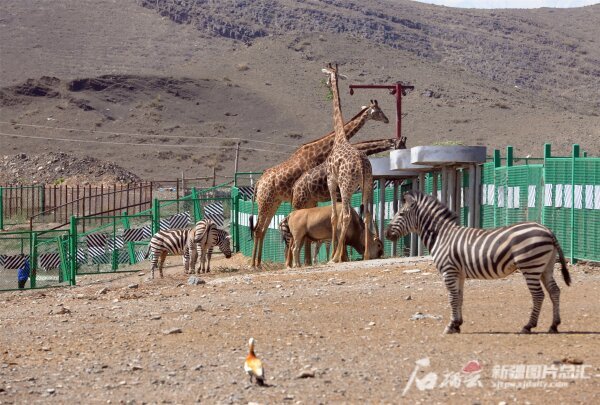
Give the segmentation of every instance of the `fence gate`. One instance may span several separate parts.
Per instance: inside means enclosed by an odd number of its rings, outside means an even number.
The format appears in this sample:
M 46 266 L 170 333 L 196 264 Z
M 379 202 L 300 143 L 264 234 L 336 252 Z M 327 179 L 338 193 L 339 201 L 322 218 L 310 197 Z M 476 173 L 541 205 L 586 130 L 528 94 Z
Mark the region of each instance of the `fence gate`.
M 30 273 L 24 288 L 40 288 L 71 284 L 75 283 L 70 271 L 65 241 L 68 241 L 68 231 L 63 231 L 38 232 L 22 231 L 4 232 L 0 233 L 0 291 L 18 289 L 18 271 L 25 263 L 29 261 Z
M 70 230 L 71 234 L 69 246 L 69 261 L 73 273 L 77 275 L 135 271 L 130 266 L 144 260 L 148 244 L 152 234 L 152 216 L 151 209 L 143 212 L 131 215 L 125 214 L 117 216 L 95 216 L 78 218 L 72 216 Z M 94 228 L 88 224 L 95 224 L 100 222 L 105 224 Z

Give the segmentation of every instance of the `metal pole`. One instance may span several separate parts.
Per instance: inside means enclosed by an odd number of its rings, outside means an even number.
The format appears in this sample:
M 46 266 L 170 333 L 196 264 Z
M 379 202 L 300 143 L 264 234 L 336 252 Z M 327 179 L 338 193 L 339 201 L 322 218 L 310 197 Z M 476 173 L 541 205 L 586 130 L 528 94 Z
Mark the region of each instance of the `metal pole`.
M 418 188 L 420 192 L 424 193 L 425 189 L 425 173 L 420 173 L 419 176 L 418 180 L 419 184 L 418 183 Z M 419 239 L 418 237 L 417 255 L 419 256 L 423 256 L 424 250 L 424 246 L 423 242 L 420 237 Z
M 470 227 L 477 227 L 476 217 L 476 213 L 479 207 L 478 208 L 476 200 L 477 190 L 477 185 L 476 181 L 477 175 L 476 173 L 477 169 L 477 165 L 472 163 L 469 167 L 469 173 L 468 171 L 469 179 L 469 187 L 468 210 L 469 208 L 468 225 Z
M 439 199 L 438 194 L 438 173 L 437 171 L 433 171 L 432 173 L 431 171 L 432 181 L 432 196 L 437 199 Z
M 379 231 L 379 237 L 383 239 L 384 231 L 385 225 L 384 227 L 385 213 L 385 179 L 381 178 L 383 179 L 379 179 L 379 227 L 378 225 Z
M 482 169 L 483 165 L 477 164 L 475 166 L 475 173 L 476 177 L 475 182 L 474 204 L 475 208 L 475 214 L 474 227 L 481 228 L 481 189 Z
M 456 212 L 456 208 L 455 204 L 456 202 L 455 198 L 456 190 L 456 169 L 452 167 L 446 169 L 447 171 L 447 188 L 446 201 L 445 203 L 451 211 Z
M 240 141 L 238 141 L 236 145 L 236 150 L 234 166 L 234 173 L 233 175 L 235 180 L 235 176 L 238 171 L 239 154 L 240 150 Z
M 410 256 L 416 256 L 418 252 L 418 247 L 417 249 L 418 243 L 418 235 L 415 233 L 411 233 L 410 240 Z M 417 178 L 413 178 L 412 181 L 412 190 L 418 190 Z
M 575 180 L 576 160 L 580 155 L 580 146 L 577 144 L 572 145 L 571 180 L 571 208 L 570 223 L 571 221 L 570 238 L 571 262 L 574 265 L 577 261 L 575 254 L 575 239 L 576 235 L 575 220 Z
M 448 185 L 448 171 L 447 167 L 443 166 L 441 172 L 441 202 L 446 205 L 447 205 Z
M 393 185 L 393 193 L 392 204 L 393 216 L 394 214 L 394 217 L 398 210 L 398 180 L 394 180 Z M 391 248 L 391 255 L 396 257 L 397 253 L 397 243 L 392 243 Z

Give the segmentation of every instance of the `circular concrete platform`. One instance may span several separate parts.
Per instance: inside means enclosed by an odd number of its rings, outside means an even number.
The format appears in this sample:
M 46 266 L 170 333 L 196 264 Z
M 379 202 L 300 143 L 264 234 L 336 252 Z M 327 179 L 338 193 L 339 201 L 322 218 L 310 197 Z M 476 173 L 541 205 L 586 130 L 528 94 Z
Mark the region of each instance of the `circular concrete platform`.
M 458 165 L 464 164 L 483 163 L 486 161 L 486 146 L 464 146 L 452 145 L 450 146 L 417 146 L 410 149 L 411 155 L 411 163 L 417 165 L 441 166 Z
M 429 171 L 433 169 L 433 166 L 419 165 L 411 163 L 411 149 L 404 149 L 402 150 L 394 150 L 390 152 L 389 163 L 389 168 L 395 172 L 402 171 L 416 171 L 418 176 L 418 171 Z
M 372 166 L 372 170 L 373 178 L 399 179 L 399 180 L 418 176 L 420 172 L 415 170 L 390 170 L 390 157 L 378 157 L 376 158 L 369 158 Z

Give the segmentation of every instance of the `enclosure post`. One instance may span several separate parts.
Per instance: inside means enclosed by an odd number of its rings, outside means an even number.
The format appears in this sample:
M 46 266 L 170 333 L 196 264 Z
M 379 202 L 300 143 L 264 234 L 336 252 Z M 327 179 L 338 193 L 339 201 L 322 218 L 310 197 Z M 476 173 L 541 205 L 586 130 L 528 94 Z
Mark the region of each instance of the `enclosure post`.
M 468 205 L 469 209 L 468 224 L 466 224 L 470 227 L 476 227 L 476 210 L 477 212 L 476 199 L 477 189 L 476 176 L 477 164 L 471 164 L 468 171 L 469 181 L 469 194 Z
M 495 169 L 501 167 L 501 161 L 500 150 L 496 149 L 494 152 L 494 176 L 493 174 L 494 180 L 493 212 L 494 222 L 494 227 L 498 227 L 498 192 L 498 188 L 496 180 L 496 171 Z
M 197 222 L 201 220 L 202 219 L 201 214 L 200 206 L 200 202 L 198 198 L 196 187 L 192 187 L 191 191 L 192 203 L 193 203 L 194 215 L 195 222 Z
M 575 228 L 575 179 L 576 159 L 579 158 L 580 152 L 580 146 L 577 144 L 572 145 L 571 178 L 571 215 L 570 221 L 571 225 L 570 234 L 571 264 L 575 264 L 577 260 L 575 256 L 575 241 L 577 232 Z
M 419 174 L 418 181 L 419 181 L 418 188 L 421 193 L 425 193 L 425 173 L 423 172 Z M 424 244 L 420 237 L 418 238 L 417 255 L 419 256 L 423 256 L 424 250 Z
M 154 198 L 153 200 L 152 209 L 152 233 L 153 235 L 157 233 L 160 229 L 160 207 L 158 198 Z
M 30 288 L 36 288 L 37 264 L 37 237 L 38 237 L 37 233 L 31 232 L 30 247 L 30 268 L 31 272 L 30 281 Z
M 3 189 L 4 188 L 0 187 L 0 230 L 4 230 L 4 218 L 3 199 Z
M 544 145 L 544 157 L 543 170 L 543 174 L 544 184 L 545 182 L 546 176 L 547 163 L 546 160 L 552 157 L 551 154 L 551 144 L 547 143 L 545 144 Z M 543 197 L 542 210 L 541 221 L 544 226 L 546 222 L 545 219 L 545 195 L 546 191 L 545 189 L 546 185 L 545 183 L 544 185 Z
M 69 244 L 70 258 L 70 270 L 69 281 L 70 285 L 76 285 L 76 277 L 75 279 L 77 264 L 77 220 L 75 216 L 71 216 L 70 221 L 70 240 Z
M 394 217 L 398 210 L 398 180 L 394 180 L 393 185 L 392 209 L 392 213 Z M 396 257 L 397 253 L 397 242 L 393 242 L 391 245 L 391 255 Z
M 439 200 L 438 195 L 438 172 L 436 171 L 434 171 L 429 174 L 431 174 L 432 182 L 432 195 L 435 199 Z
M 513 165 L 513 147 L 511 146 L 507 146 L 506 151 L 507 155 L 506 160 L 506 166 L 508 167 L 512 167 Z
M 448 184 L 448 171 L 447 167 L 442 167 L 441 174 L 441 201 L 443 204 L 447 204 Z
M 475 176 L 474 185 L 474 207 L 475 205 L 474 212 L 474 227 L 481 228 L 481 191 L 482 169 L 483 166 L 479 164 L 474 165 L 475 170 L 474 172 Z
M 410 256 L 416 256 L 418 252 L 418 237 L 417 233 L 412 232 L 410 238 Z M 413 178 L 412 181 L 412 187 L 411 185 L 412 190 L 418 190 L 417 178 Z
M 450 167 L 446 169 L 447 171 L 447 198 L 445 203 L 451 211 L 456 212 L 456 195 L 455 197 L 456 191 L 456 168 Z
M 384 231 L 385 225 L 384 227 L 385 213 L 385 179 L 379 179 L 379 217 L 379 224 L 378 228 L 379 236 L 383 240 Z

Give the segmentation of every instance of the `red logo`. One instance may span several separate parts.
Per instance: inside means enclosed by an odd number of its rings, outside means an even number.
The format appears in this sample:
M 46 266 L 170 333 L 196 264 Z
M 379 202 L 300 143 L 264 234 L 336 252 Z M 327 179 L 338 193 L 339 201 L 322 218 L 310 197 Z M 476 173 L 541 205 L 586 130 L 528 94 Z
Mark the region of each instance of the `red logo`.
M 481 367 L 480 363 L 476 360 L 471 360 L 463 367 L 462 372 L 467 373 L 472 373 L 481 371 Z

